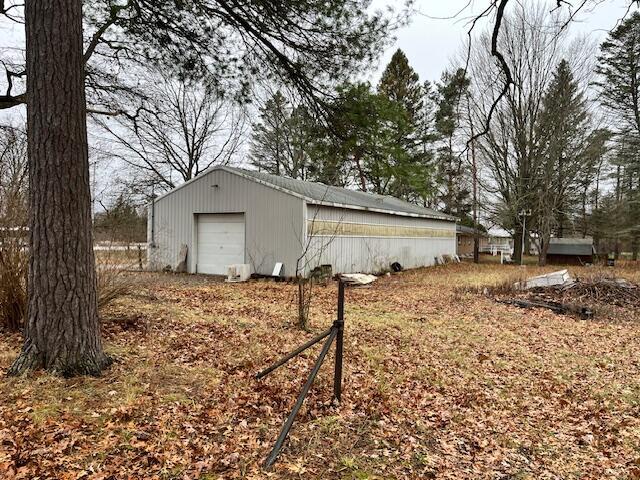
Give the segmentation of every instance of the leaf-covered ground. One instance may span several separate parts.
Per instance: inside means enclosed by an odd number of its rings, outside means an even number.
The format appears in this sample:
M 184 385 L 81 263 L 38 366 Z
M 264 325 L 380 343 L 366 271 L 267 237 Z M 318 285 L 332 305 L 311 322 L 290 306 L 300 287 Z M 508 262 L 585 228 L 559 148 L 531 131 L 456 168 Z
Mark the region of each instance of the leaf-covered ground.
M 309 371 L 319 346 L 261 381 L 254 380 L 254 373 L 330 324 L 335 313 L 336 286 L 317 287 L 312 309 L 312 333 L 304 333 L 294 328 L 294 285 L 266 282 L 226 284 L 199 277 L 144 274 L 148 284 L 105 312 L 105 343 L 118 362 L 100 378 L 61 379 L 40 373 L 24 379 L 0 378 L 0 478 L 177 478 L 462 479 L 640 479 L 640 309 L 612 309 L 600 319 L 585 321 L 542 310 L 523 310 L 495 302 L 469 289 L 552 269 L 462 264 L 413 271 L 382 278 L 370 288 L 347 289 L 343 404 L 337 407 L 331 403 L 333 354 L 327 360 L 299 416 L 278 462 L 270 473 L 260 468 Z M 0 368 L 6 369 L 20 346 L 20 336 L 3 334 L 0 340 Z M 638 283 L 640 269 L 616 266 L 615 273 Z

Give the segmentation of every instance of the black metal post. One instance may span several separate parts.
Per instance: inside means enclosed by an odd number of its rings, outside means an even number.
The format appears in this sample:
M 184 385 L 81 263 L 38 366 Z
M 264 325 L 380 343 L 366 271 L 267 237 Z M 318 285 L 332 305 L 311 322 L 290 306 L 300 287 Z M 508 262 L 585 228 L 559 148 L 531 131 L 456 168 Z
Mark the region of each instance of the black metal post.
M 324 345 L 308 378 L 294 406 L 281 431 L 271 452 L 265 462 L 265 468 L 269 469 L 275 461 L 290 430 L 296 416 L 303 403 L 306 396 L 315 378 L 332 343 L 337 334 L 337 329 L 331 327 L 329 336 Z
M 275 363 L 269 367 L 256 374 L 255 377 L 259 379 L 265 376 L 286 363 L 291 359 L 305 350 L 309 348 L 317 343 L 332 333 L 333 325 L 331 328 L 311 339 L 307 342 L 283 357 Z
M 341 390 L 343 358 L 343 343 L 344 321 L 344 292 L 345 286 L 343 282 L 339 280 L 338 289 L 337 319 L 334 324 L 337 330 L 336 339 L 336 350 L 334 376 L 334 397 L 339 403 L 341 400 Z

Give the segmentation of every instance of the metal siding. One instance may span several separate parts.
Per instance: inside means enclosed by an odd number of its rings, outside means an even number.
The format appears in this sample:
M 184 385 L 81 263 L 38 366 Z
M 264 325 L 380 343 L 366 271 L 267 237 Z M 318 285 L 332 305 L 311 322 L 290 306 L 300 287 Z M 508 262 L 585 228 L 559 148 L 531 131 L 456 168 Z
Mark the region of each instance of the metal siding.
M 407 217 L 395 215 L 311 205 L 308 205 L 307 221 L 318 221 L 349 222 L 374 225 L 401 226 L 450 230 L 451 234 L 450 238 L 408 238 L 387 236 L 383 237 L 355 236 L 341 236 L 318 237 L 312 238 L 307 261 L 309 269 L 321 264 L 331 264 L 335 273 L 376 272 L 387 269 L 392 262 L 397 261 L 405 268 L 410 268 L 433 265 L 437 255 L 452 255 L 456 253 L 456 223 L 446 221 Z
M 195 272 L 197 253 L 195 216 L 201 213 L 245 213 L 246 238 L 245 257 L 255 273 L 270 274 L 276 261 L 285 262 L 285 275 L 293 275 L 301 247 L 304 225 L 302 210 L 303 200 L 222 170 L 214 170 L 197 178 L 189 184 L 157 200 L 155 206 L 155 238 L 156 248 L 149 248 L 150 269 L 161 269 L 167 266 L 175 267 L 181 244 L 187 244 L 189 272 Z

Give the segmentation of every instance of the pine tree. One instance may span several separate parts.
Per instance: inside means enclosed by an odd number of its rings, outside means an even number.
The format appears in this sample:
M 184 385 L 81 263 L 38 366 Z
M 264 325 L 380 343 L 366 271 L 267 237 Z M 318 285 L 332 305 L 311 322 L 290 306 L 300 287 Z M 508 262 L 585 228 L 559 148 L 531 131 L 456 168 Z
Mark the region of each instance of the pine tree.
M 396 141 L 392 128 L 405 121 L 404 112 L 396 108 L 396 104 L 379 95 L 375 94 L 368 83 L 343 84 L 337 88 L 336 97 L 329 107 L 329 128 L 332 135 L 322 139 L 322 132 L 317 132 L 318 142 L 321 152 L 318 156 L 322 159 L 318 168 L 316 175 L 319 180 L 336 184 L 352 183 L 363 191 L 373 191 L 380 194 L 388 194 L 390 185 L 395 177 L 393 159 L 400 155 L 401 147 Z M 344 172 L 353 172 L 350 180 L 344 179 Z
M 539 262 L 545 265 L 550 236 L 554 233 L 561 238 L 571 229 L 570 220 L 578 207 L 579 197 L 579 178 L 584 172 L 586 164 L 585 159 L 588 153 L 589 119 L 584 95 L 573 74 L 567 61 L 563 59 L 558 65 L 542 100 L 542 111 L 536 128 L 539 148 L 538 154 L 541 160 L 534 180 L 536 199 L 534 207 L 539 235 L 542 241 Z
M 425 94 L 423 85 L 419 82 L 419 76 L 409 64 L 408 59 L 402 50 L 398 49 L 394 54 L 382 75 L 377 88 L 378 93 L 392 101 L 400 104 L 408 114 L 410 122 L 415 124 L 420 122 L 423 109 Z
M 309 126 L 311 119 L 309 112 L 303 106 L 293 107 L 279 90 L 272 97 L 268 99 L 260 110 L 260 122 L 254 125 L 251 147 L 250 158 L 251 163 L 259 170 L 274 174 L 300 179 L 307 179 L 310 161 L 308 152 L 311 148 Z
M 617 117 L 620 131 L 634 131 L 634 135 L 640 135 L 640 13 L 634 12 L 630 17 L 622 22 L 616 29 L 611 32 L 606 40 L 602 43 L 596 71 L 601 77 L 596 84 L 599 88 L 601 104 Z
M 417 73 L 410 65 L 406 56 L 399 48 L 394 54 L 382 75 L 377 88 L 378 95 L 390 103 L 386 108 L 395 112 L 395 123 L 390 126 L 398 148 L 394 157 L 389 158 L 387 171 L 393 171 L 393 177 L 387 185 L 387 193 L 418 203 L 429 203 L 433 194 L 433 153 L 430 145 L 433 140 L 431 124 L 432 105 L 428 94 L 430 87 L 429 83 L 422 84 Z
M 470 82 L 463 69 L 459 69 L 452 73 L 445 72 L 439 85 L 438 83 L 436 96 L 437 110 L 435 114 L 435 127 L 440 139 L 441 146 L 437 150 L 436 164 L 437 168 L 437 179 L 440 189 L 439 200 L 443 207 L 444 212 L 457 216 L 464 220 L 468 220 L 471 207 L 469 197 L 470 193 L 468 176 L 461 151 L 467 145 L 460 145 L 457 136 L 460 129 L 461 103 L 466 97 Z
M 600 77 L 598 84 L 600 92 L 600 102 L 615 118 L 616 134 L 618 147 L 616 156 L 617 186 L 618 212 L 626 212 L 614 227 L 617 240 L 621 233 L 630 238 L 633 258 L 637 259 L 640 246 L 640 174 L 640 157 L 637 153 L 640 142 L 640 13 L 635 12 L 615 29 L 602 44 L 596 70 Z M 616 252 L 620 246 L 616 241 Z
M 287 138 L 286 128 L 289 117 L 290 103 L 279 90 L 260 107 L 260 122 L 253 125 L 250 160 L 252 164 L 259 170 L 277 175 L 281 174 L 282 166 L 285 161 L 285 157 Z

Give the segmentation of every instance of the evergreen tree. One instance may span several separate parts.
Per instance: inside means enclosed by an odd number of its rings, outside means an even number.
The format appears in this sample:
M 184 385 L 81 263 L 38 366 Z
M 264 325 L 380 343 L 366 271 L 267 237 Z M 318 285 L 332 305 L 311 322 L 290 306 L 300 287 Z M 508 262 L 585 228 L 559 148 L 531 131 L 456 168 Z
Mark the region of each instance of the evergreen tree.
M 542 244 L 540 251 L 540 264 L 546 264 L 546 253 L 552 233 L 562 238 L 571 229 L 570 220 L 578 207 L 579 195 L 579 177 L 585 173 L 586 160 L 590 124 L 584 95 L 573 74 L 567 61 L 563 59 L 557 66 L 550 84 L 542 100 L 542 110 L 536 127 L 540 159 L 534 181 L 535 191 L 534 214 Z
M 599 197 L 601 196 L 600 187 L 604 164 L 609 145 L 608 144 L 611 137 L 611 132 L 606 129 L 597 129 L 590 133 L 587 139 L 583 157 L 584 164 L 582 169 L 582 173 L 577 177 L 577 186 L 579 202 L 579 213 L 578 217 L 579 231 L 580 235 L 584 238 L 589 235 L 593 236 L 597 252 L 599 237 L 593 224 L 593 213 L 598 206 Z
M 260 122 L 254 125 L 251 147 L 250 159 L 252 164 L 259 170 L 278 175 L 283 175 L 293 178 L 306 179 L 310 162 L 308 152 L 310 148 L 309 127 L 311 120 L 308 110 L 302 106 L 293 107 L 279 90 L 272 97 L 268 99 L 260 110 Z
M 618 207 L 618 213 L 625 212 L 614 227 L 616 243 L 614 250 L 619 251 L 619 239 L 630 238 L 633 258 L 637 260 L 640 244 L 640 157 L 637 153 L 640 145 L 640 13 L 635 12 L 615 29 L 602 44 L 596 71 L 601 76 L 597 85 L 600 91 L 600 100 L 603 106 L 615 117 L 616 133 L 618 147 L 615 159 L 616 180 L 616 203 Z
M 425 94 L 424 88 L 419 80 L 419 76 L 409 64 L 408 59 L 402 50 L 398 49 L 394 54 L 382 75 L 377 88 L 378 93 L 384 96 L 390 100 L 401 105 L 407 113 L 410 121 L 415 124 L 420 122 L 423 110 Z
M 146 240 L 146 215 L 140 214 L 134 203 L 124 195 L 119 195 L 113 205 L 96 215 L 94 222 L 94 229 L 97 234 L 111 241 L 117 241 L 126 243 L 143 242 Z
M 620 132 L 633 131 L 635 135 L 640 135 L 640 13 L 634 12 L 630 17 L 622 22 L 617 28 L 610 32 L 607 39 L 602 43 L 596 71 L 600 77 L 596 84 L 599 89 L 601 104 L 619 119 L 616 123 Z
M 417 73 L 410 65 L 406 56 L 399 48 L 394 54 L 382 75 L 377 90 L 379 95 L 395 106 L 390 108 L 395 111 L 395 121 L 391 126 L 398 147 L 395 158 L 391 158 L 387 163 L 392 166 L 395 172 L 395 177 L 388 185 L 388 193 L 416 203 L 430 203 L 433 195 L 433 154 L 431 147 L 433 133 L 430 123 L 433 107 L 430 97 L 430 84 L 426 82 L 422 84 Z
M 436 163 L 437 167 L 437 179 L 440 189 L 438 198 L 443 207 L 443 211 L 463 219 L 468 219 L 471 207 L 469 198 L 470 194 L 468 174 L 461 151 L 466 146 L 457 139 L 460 128 L 461 103 L 465 99 L 470 83 L 463 69 L 459 69 L 452 73 L 446 71 L 436 89 L 437 109 L 435 116 L 435 126 L 441 145 L 437 151 Z
M 395 140 L 393 128 L 405 121 L 404 111 L 398 108 L 396 104 L 381 96 L 374 93 L 368 83 L 343 84 L 338 88 L 336 99 L 330 104 L 329 127 L 332 136 L 323 135 L 321 131 L 316 133 L 320 152 L 318 156 L 323 159 L 316 168 L 315 175 L 318 180 L 333 184 L 353 183 L 362 191 L 373 191 L 380 194 L 390 194 L 390 187 L 398 173 L 395 160 L 402 155 L 402 148 Z M 351 180 L 345 178 L 346 173 Z

